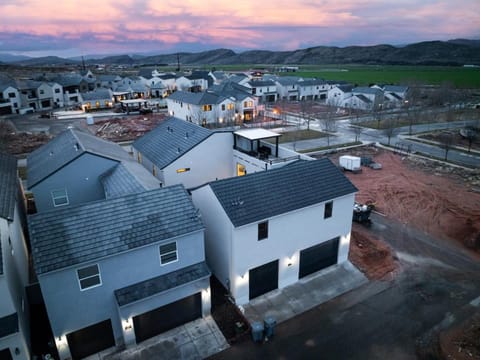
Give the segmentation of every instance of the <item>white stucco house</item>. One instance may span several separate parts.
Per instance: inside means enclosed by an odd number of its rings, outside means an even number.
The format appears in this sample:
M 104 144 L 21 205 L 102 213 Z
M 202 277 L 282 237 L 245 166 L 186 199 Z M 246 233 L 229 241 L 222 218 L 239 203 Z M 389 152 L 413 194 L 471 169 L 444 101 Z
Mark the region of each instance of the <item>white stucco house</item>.
M 0 153 L 0 211 L 0 359 L 5 360 L 30 360 L 30 334 L 28 306 L 25 288 L 28 284 L 28 261 L 27 248 L 23 231 L 25 225 L 22 204 L 23 199 L 17 174 L 17 161 L 15 157 Z
M 191 191 L 194 204 L 199 209 L 206 228 L 206 258 L 212 272 L 229 291 L 237 304 L 242 305 L 265 293 L 291 284 L 308 275 L 330 266 L 347 261 L 352 221 L 352 211 L 356 189 L 353 185 L 328 158 L 310 161 L 297 161 L 276 169 L 212 182 Z

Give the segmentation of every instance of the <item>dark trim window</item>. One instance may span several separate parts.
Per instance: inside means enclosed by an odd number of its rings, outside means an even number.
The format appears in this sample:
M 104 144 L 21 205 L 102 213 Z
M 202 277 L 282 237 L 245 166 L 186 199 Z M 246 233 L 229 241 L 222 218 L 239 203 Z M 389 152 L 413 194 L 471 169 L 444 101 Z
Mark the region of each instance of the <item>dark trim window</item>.
M 171 242 L 173 243 L 163 244 L 165 245 L 160 245 L 159 249 L 160 253 L 160 261 L 161 265 L 166 265 L 166 264 L 174 262 L 178 260 L 178 254 L 176 242 Z
M 258 224 L 258 241 L 263 240 L 268 238 L 268 221 L 266 221 Z
M 324 212 L 324 219 L 326 219 L 332 217 L 333 209 L 333 201 L 332 201 L 325 203 Z
M 53 203 L 55 207 L 59 206 L 68 205 L 69 203 L 69 201 L 66 189 L 56 189 L 58 190 L 53 190 L 51 191 Z
M 83 268 L 77 269 L 77 275 L 79 283 L 80 290 L 85 290 L 102 285 L 98 263 L 93 265 L 89 266 Z

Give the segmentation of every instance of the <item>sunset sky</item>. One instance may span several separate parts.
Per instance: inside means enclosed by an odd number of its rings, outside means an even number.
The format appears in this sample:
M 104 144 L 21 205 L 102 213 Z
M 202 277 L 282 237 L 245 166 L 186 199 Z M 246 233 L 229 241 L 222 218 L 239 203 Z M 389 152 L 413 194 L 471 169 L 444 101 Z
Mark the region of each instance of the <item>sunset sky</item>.
M 340 46 L 386 44 L 399 45 L 428 40 L 446 40 L 458 38 L 480 39 L 480 0 L 256 0 L 227 1 L 222 0 L 91 0 L 0 0 L 0 52 L 33 56 L 55 55 L 64 57 L 94 54 L 170 53 L 180 51 L 194 52 L 225 47 L 237 51 L 249 49 L 288 50 L 321 45 Z

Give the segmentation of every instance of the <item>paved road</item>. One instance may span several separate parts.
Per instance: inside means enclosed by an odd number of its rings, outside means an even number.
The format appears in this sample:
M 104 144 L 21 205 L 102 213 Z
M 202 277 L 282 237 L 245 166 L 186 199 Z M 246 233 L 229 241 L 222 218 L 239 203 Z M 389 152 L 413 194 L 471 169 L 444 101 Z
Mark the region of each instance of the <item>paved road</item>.
M 434 329 L 442 323 L 447 325 L 450 320 L 461 319 L 480 309 L 468 304 L 480 295 L 480 262 L 472 257 L 465 251 L 454 244 L 439 241 L 394 221 L 374 216 L 371 231 L 391 244 L 397 251 L 403 270 L 394 280 L 386 282 L 373 281 L 363 286 L 277 326 L 274 338 L 262 345 L 249 341 L 236 345 L 221 353 L 214 355 L 212 359 L 390 359 L 408 359 L 427 358 L 425 354 L 430 354 L 432 359 L 437 357 L 432 342 L 436 338 Z

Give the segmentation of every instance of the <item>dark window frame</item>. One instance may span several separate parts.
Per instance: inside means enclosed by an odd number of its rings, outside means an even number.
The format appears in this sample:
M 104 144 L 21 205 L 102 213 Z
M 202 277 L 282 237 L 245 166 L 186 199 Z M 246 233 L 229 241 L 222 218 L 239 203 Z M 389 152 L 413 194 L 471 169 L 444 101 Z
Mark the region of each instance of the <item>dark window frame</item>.
M 324 219 L 331 218 L 333 214 L 333 201 L 328 201 L 330 202 L 326 202 L 324 206 Z
M 260 223 L 258 223 L 258 241 L 264 240 L 268 238 L 268 220 Z

